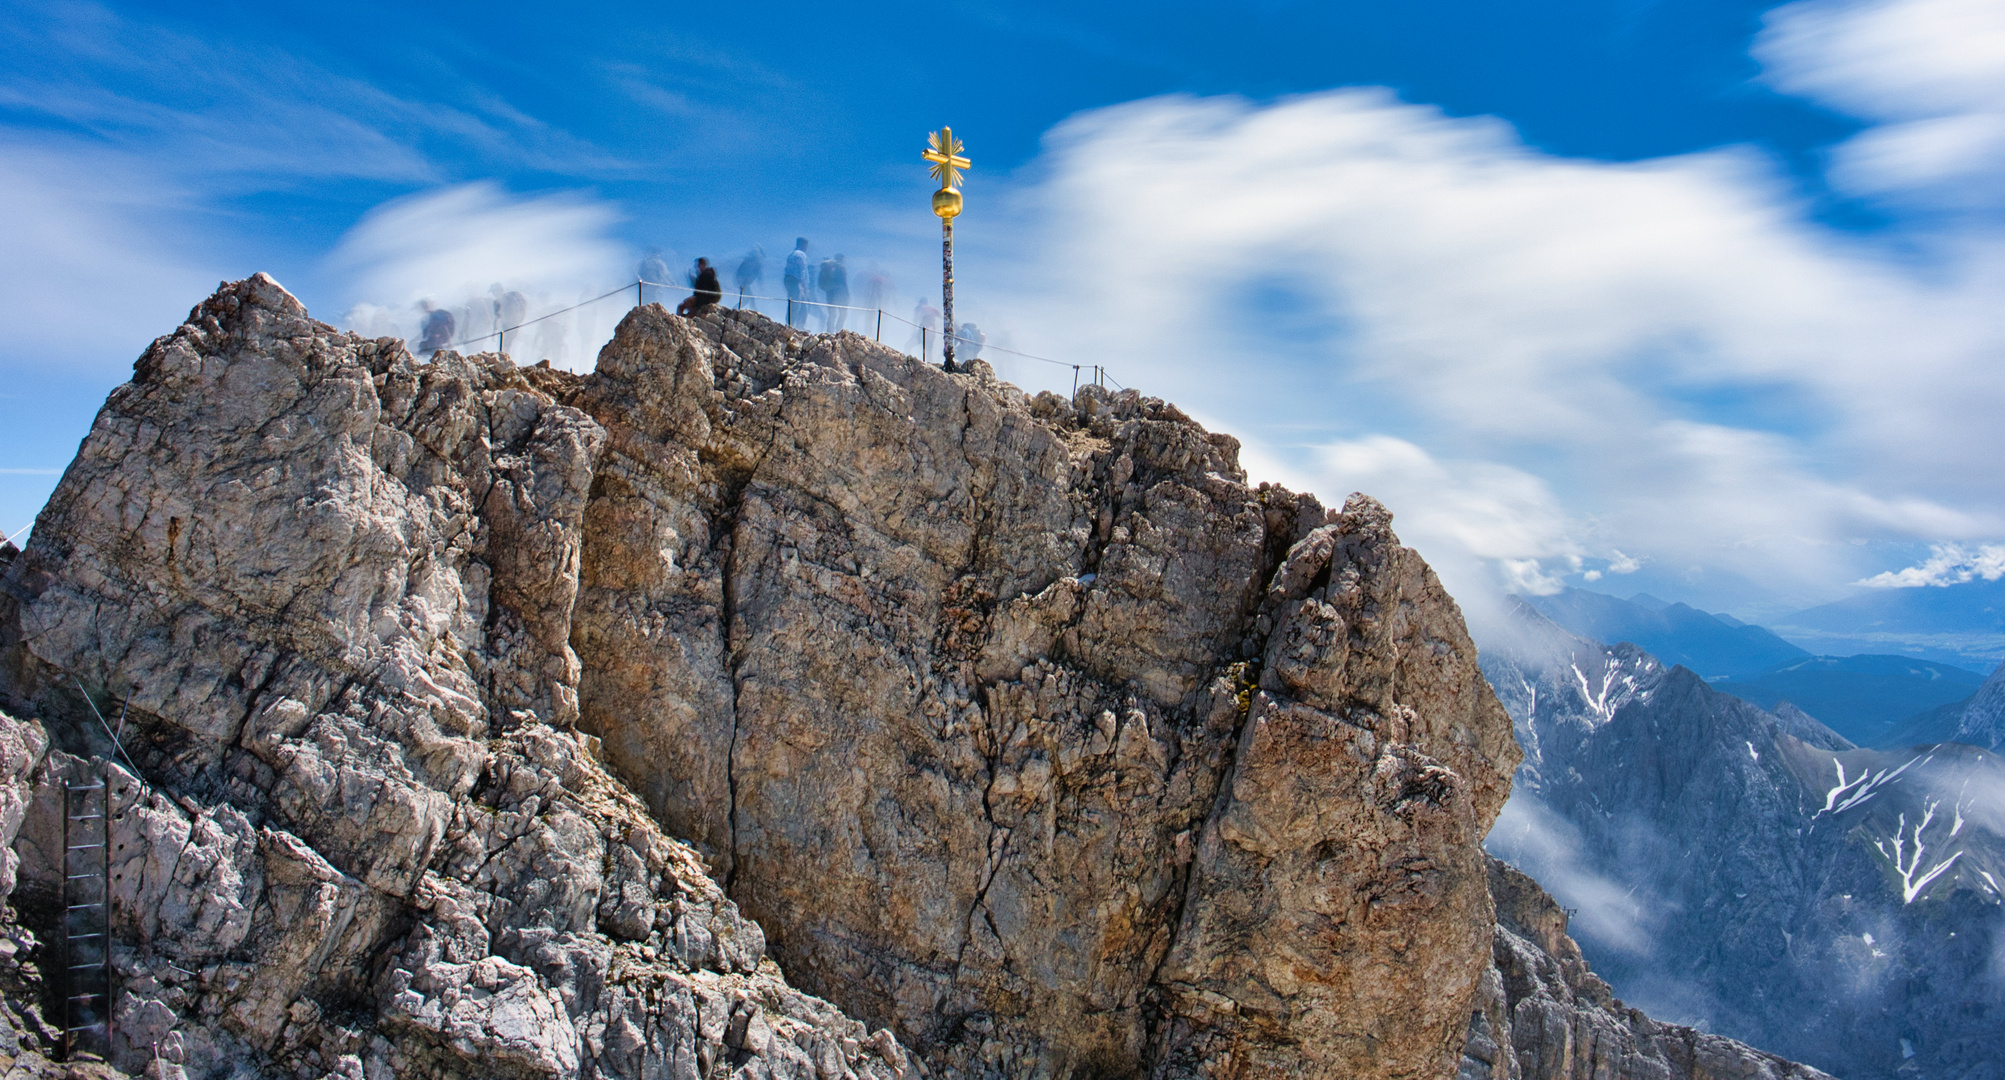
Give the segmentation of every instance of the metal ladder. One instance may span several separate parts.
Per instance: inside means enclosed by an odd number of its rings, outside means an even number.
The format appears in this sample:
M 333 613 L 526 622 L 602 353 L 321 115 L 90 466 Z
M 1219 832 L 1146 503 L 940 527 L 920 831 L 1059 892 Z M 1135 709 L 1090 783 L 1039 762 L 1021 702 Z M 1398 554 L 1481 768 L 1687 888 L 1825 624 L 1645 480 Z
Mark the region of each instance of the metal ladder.
M 63 1054 L 68 1060 L 82 1048 L 109 1055 L 111 1033 L 112 979 L 110 939 L 109 844 L 109 790 L 102 775 L 93 781 L 64 781 L 62 922 L 60 928 L 63 950 Z

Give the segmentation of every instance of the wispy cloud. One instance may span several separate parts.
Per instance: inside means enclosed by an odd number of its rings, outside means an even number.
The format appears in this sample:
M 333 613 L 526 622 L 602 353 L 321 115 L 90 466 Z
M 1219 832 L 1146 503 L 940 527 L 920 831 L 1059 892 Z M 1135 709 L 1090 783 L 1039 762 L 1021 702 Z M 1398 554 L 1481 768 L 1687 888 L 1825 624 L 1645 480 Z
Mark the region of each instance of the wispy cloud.
M 609 236 L 621 213 L 611 204 L 580 191 L 516 197 L 494 183 L 474 183 L 437 189 L 394 200 L 369 212 L 344 238 L 328 262 L 354 303 L 343 320 L 351 329 L 370 334 L 419 338 L 421 300 L 453 311 L 458 339 L 471 339 L 462 351 L 493 350 L 499 342 L 479 336 L 495 330 L 497 290 L 524 293 L 522 317 L 539 318 L 634 281 L 628 249 Z M 548 359 L 566 368 L 587 365 L 634 297 L 631 289 L 612 299 L 537 322 L 507 342 L 507 351 L 520 362 Z
M 625 276 L 626 250 L 607 234 L 621 216 L 613 205 L 578 192 L 516 198 L 494 183 L 482 182 L 442 188 L 395 200 L 370 211 L 344 238 L 330 259 L 331 266 L 349 279 L 356 298 L 381 303 L 408 303 L 425 296 L 485 290 L 490 282 L 503 281 L 519 287 L 544 288 L 575 284 L 591 284 Z
M 1651 910 L 1655 897 L 1637 895 L 1637 887 L 1623 885 L 1588 868 L 1579 831 L 1533 796 L 1515 791 L 1498 817 L 1484 846 L 1494 854 L 1534 876 L 1559 902 L 1577 908 L 1574 934 L 1634 957 L 1649 957 L 1654 952 L 1659 916 Z
M 1863 586 L 1875 588 L 1891 588 L 1942 587 L 1979 580 L 1994 581 L 2005 576 L 2005 545 L 1983 545 L 1973 548 L 1960 545 L 1935 545 L 1928 559 L 1918 565 L 1874 575 L 1855 583 Z
M 1400 517 L 1402 535 L 1444 566 L 1452 589 L 1550 589 L 1566 576 L 1652 569 L 1663 574 L 1717 573 L 1801 596 L 1829 593 L 1868 570 L 1858 539 L 1974 543 L 2005 535 L 2005 479 L 1989 466 L 2005 449 L 1995 417 L 2005 398 L 1995 287 L 2005 276 L 2005 244 L 1976 231 L 1942 243 L 1902 233 L 1892 245 L 1818 225 L 1776 164 L 1744 147 L 1628 164 L 1562 158 L 1536 151 L 1495 119 L 1456 119 L 1378 91 L 1350 89 L 1259 104 L 1235 98 L 1162 97 L 1080 115 L 1054 133 L 1024 201 L 1023 276 L 1051 286 L 1020 298 L 1013 323 L 1037 328 L 1028 348 L 1094 354 L 1153 394 L 1195 401 L 1331 499 L 1355 487 L 1380 494 Z M 1290 447 L 1262 433 L 1323 427 Z
M 1809 0 L 1772 11 L 1755 49 L 1773 85 L 1880 123 L 1837 149 L 1834 180 L 1857 191 L 1963 206 L 2005 206 L 2005 191 L 1994 181 L 2005 166 L 2005 8 L 1991 0 Z
M 456 72 L 436 97 L 397 93 L 364 74 L 335 70 L 275 46 L 200 37 L 88 3 L 29 5 L 36 11 L 0 49 L 0 104 L 38 121 L 52 145 L 77 136 L 139 157 L 163 176 L 203 179 L 203 190 L 292 189 L 317 180 L 341 179 L 420 184 L 451 180 L 460 162 L 475 161 L 482 170 L 521 168 L 582 175 L 631 173 L 635 163 L 528 113 L 478 79 Z
M 0 219 L 0 245 L 9 253 L 0 263 L 0 325 L 8 330 L 2 353 L 25 362 L 73 367 L 99 375 L 124 369 L 151 338 L 172 328 L 222 276 L 210 244 L 202 243 L 190 221 L 193 197 L 176 183 L 149 174 L 128 157 L 110 152 L 58 152 L 0 133 L 0 201 L 8 210 Z M 34 453 L 31 447 L 9 446 L 8 450 Z

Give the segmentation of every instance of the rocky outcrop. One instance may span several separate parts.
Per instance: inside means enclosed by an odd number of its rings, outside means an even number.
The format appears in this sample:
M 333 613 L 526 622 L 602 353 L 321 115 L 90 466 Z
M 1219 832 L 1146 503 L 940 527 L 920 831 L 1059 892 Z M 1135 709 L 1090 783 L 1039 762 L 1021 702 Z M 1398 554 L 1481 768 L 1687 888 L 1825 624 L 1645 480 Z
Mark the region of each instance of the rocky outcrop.
M 109 1055 L 120 1067 L 186 1075 L 690 1077 L 736 1070 L 790 1077 L 896 1076 L 907 1066 L 896 1043 L 789 987 L 694 851 L 669 837 L 597 761 L 595 740 L 572 731 L 579 664 L 568 643 L 585 504 L 604 431 L 491 356 L 416 363 L 398 342 L 361 340 L 310 320 L 294 298 L 263 276 L 226 286 L 174 334 L 155 342 L 102 412 L 0 592 L 1 690 L 66 744 L 40 761 L 21 839 L 19 910 L 47 909 L 60 894 L 60 781 L 102 769 L 113 787 L 114 962 L 121 985 Z M 86 691 L 118 717 L 135 773 L 112 764 Z
M 1617 1000 L 1608 985 L 1590 971 L 1576 943 L 1566 934 L 1567 915 L 1537 883 L 1504 862 L 1492 858 L 1488 871 L 1498 914 L 1493 967 L 1486 973 L 1472 1020 L 1459 1080 L 1587 1080 L 1604 1077 L 1729 1080 L 1829 1080 L 1826 1073 L 1751 1048 L 1728 1038 L 1654 1020 Z
M 19 823 L 13 928 L 49 927 L 61 898 L 60 784 L 89 775 L 109 778 L 118 1004 L 107 1053 L 119 1068 L 162 1076 L 663 1077 L 1449 1077 L 1466 1061 L 1471 1016 L 1494 1001 L 1492 881 L 1480 848 L 1520 756 L 1450 598 L 1367 497 L 1329 511 L 1311 497 L 1244 481 L 1234 442 L 1137 393 L 1026 396 L 985 371 L 952 376 L 851 334 L 806 336 L 741 312 L 683 321 L 652 305 L 629 315 L 589 376 L 446 353 L 420 364 L 398 343 L 335 332 L 263 276 L 227 286 L 148 352 L 109 402 L 0 588 L 1 832 Z M 7 1022 L 39 1041 L 37 1013 L 24 1005 Z M 1578 1012 L 1579 984 L 1542 991 Z
M 1311 498 L 1245 482 L 1231 438 L 1207 434 L 1170 406 L 1132 394 L 1028 397 L 987 377 L 954 377 L 850 334 L 803 342 L 755 316 L 694 324 L 643 314 L 623 325 L 589 378 L 539 377 L 611 433 L 588 508 L 574 642 L 584 665 L 582 724 L 670 826 L 707 844 L 737 900 L 766 927 L 789 975 L 915 1046 L 933 1067 L 962 1074 L 1435 1075 L 1451 1067 L 1489 935 L 1479 845 L 1517 756 L 1506 718 L 1482 684 L 1456 607 L 1370 499 L 1327 512 Z

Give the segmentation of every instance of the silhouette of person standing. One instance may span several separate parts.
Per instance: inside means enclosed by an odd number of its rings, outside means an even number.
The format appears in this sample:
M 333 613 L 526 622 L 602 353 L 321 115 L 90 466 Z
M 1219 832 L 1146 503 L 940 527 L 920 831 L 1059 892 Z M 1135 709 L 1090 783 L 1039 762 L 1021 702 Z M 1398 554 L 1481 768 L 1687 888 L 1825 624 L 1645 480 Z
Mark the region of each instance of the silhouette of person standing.
M 518 291 L 505 289 L 500 283 L 495 283 L 490 286 L 489 292 L 493 302 L 497 331 L 505 331 L 519 326 L 526 317 L 528 305 L 527 298 Z
M 641 263 L 638 269 L 638 274 L 643 284 L 641 292 L 644 303 L 659 303 L 663 301 L 665 290 L 661 287 L 667 285 L 671 279 L 668 265 L 662 257 L 660 248 L 650 248 L 647 256 Z
M 755 292 L 763 277 L 764 250 L 762 246 L 755 246 L 740 263 L 735 274 L 735 282 L 739 296 L 739 306 L 744 307 L 747 292 Z
M 939 327 L 941 313 L 926 297 L 921 297 L 915 307 L 912 320 L 916 325 L 917 331 L 913 340 L 908 347 L 916 347 L 917 353 L 922 361 L 930 362 L 930 352 Z
M 821 263 L 818 283 L 826 302 L 831 306 L 826 309 L 825 328 L 828 332 L 836 332 L 845 328 L 849 295 L 847 273 L 843 255 L 839 253 Z
M 691 276 L 692 294 L 678 305 L 677 314 L 684 316 L 700 315 L 722 300 L 721 287 L 715 270 L 706 258 L 697 258 L 695 269 Z
M 795 249 L 787 256 L 784 267 L 784 283 L 789 302 L 788 325 L 803 325 L 807 309 L 800 304 L 808 300 L 811 287 L 808 283 L 808 260 L 806 252 L 809 242 L 805 237 L 797 238 Z
M 508 331 L 519 326 L 526 316 L 527 300 L 520 292 L 505 289 L 499 282 L 491 284 L 489 291 L 490 306 L 495 334 L 494 348 L 499 352 L 505 352 L 508 346 Z
M 890 290 L 890 279 L 882 269 L 873 266 L 864 274 L 860 291 L 861 299 L 859 306 L 870 309 L 881 309 Z
M 979 357 L 987 338 L 973 322 L 964 322 L 956 333 L 956 349 L 957 359 L 971 362 Z
M 429 299 L 422 302 L 422 309 L 426 313 L 421 323 L 421 340 L 418 350 L 420 354 L 430 355 L 449 347 L 452 343 L 456 329 L 456 320 L 450 311 L 436 308 Z

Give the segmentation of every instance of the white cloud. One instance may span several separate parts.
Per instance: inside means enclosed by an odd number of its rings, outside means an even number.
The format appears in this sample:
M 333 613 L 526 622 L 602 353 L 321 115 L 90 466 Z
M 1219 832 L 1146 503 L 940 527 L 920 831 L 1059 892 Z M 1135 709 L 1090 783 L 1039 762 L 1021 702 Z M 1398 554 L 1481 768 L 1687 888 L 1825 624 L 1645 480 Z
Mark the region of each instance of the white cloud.
M 1029 221 L 1021 274 L 1050 288 L 1020 297 L 1014 319 L 1031 351 L 1092 355 L 1150 394 L 1198 402 L 1270 459 L 1284 459 L 1329 501 L 1356 487 L 1380 496 L 1400 517 L 1400 532 L 1469 589 L 1468 565 L 1511 587 L 1541 590 L 1587 568 L 1704 566 L 1799 594 L 1835 589 L 1869 570 L 1855 538 L 1968 542 L 2005 533 L 2005 480 L 1990 466 L 2005 449 L 1995 417 L 2005 401 L 1994 270 L 2005 256 L 1993 247 L 1908 252 L 1904 261 L 1813 222 L 1773 165 L 1743 149 L 1627 164 L 1558 158 L 1527 148 L 1497 120 L 1451 118 L 1378 91 L 1336 91 L 1259 105 L 1236 99 L 1159 98 L 1084 114 L 1056 131 L 1020 210 Z M 1269 333 L 1276 318 L 1310 332 Z
M 1350 490 L 1367 491 L 1395 510 L 1402 539 L 1427 551 L 1450 586 L 1497 584 L 1480 580 L 1483 565 L 1495 566 L 1508 590 L 1550 595 L 1564 584 L 1541 568 L 1541 560 L 1565 560 L 1578 554 L 1577 545 L 1569 538 L 1561 506 L 1543 481 L 1519 469 L 1483 461 L 1442 462 L 1414 443 L 1388 435 L 1374 435 L 1320 446 L 1312 460 L 1311 484 L 1334 503 Z
M 584 195 L 569 193 L 525 198 L 512 196 L 495 184 L 484 182 L 452 186 L 394 200 L 369 212 L 342 240 L 329 262 L 348 277 L 355 297 L 379 303 L 410 302 L 429 295 L 484 291 L 492 281 L 506 281 L 519 287 L 546 288 L 629 279 L 626 249 L 607 234 L 620 218 L 616 207 Z
M 493 350 L 497 342 L 479 336 L 494 331 L 493 285 L 526 294 L 529 317 L 541 317 L 617 289 L 633 279 L 629 252 L 607 234 L 620 218 L 615 206 L 578 192 L 519 198 L 490 183 L 470 183 L 399 198 L 372 210 L 345 236 L 329 261 L 332 271 L 346 281 L 348 294 L 359 299 L 343 321 L 360 332 L 418 339 L 421 301 L 453 310 L 464 351 Z M 510 337 L 506 349 L 519 363 L 548 358 L 563 367 L 586 367 L 631 303 L 631 289 L 599 302 L 545 319 Z
M 1521 791 L 1512 792 L 1484 843 L 1487 850 L 1534 877 L 1558 902 L 1575 908 L 1571 930 L 1577 936 L 1636 957 L 1651 957 L 1663 912 L 1659 899 L 1596 873 L 1584 863 L 1580 831 L 1534 796 Z
M 1962 545 L 1935 545 L 1929 559 L 1916 566 L 1881 573 L 1857 582 L 1859 585 L 1876 588 L 1910 588 L 1931 586 L 1944 587 L 1976 580 L 1995 581 L 2005 576 L 2005 545 L 1983 545 L 1973 549 Z
M 185 194 L 119 155 L 59 153 L 31 142 L 0 135 L 0 251 L 0 325 L 6 326 L 8 358 L 50 367 L 68 365 L 95 375 L 125 370 L 153 338 L 174 328 L 223 275 L 182 222 L 189 210 Z
M 1755 49 L 1773 85 L 1880 123 L 1838 149 L 1832 177 L 1839 183 L 1866 193 L 1918 195 L 1938 203 L 1996 205 L 2002 200 L 1997 180 L 2005 168 L 2005 7 L 1994 0 L 1809 0 L 1772 11 Z

